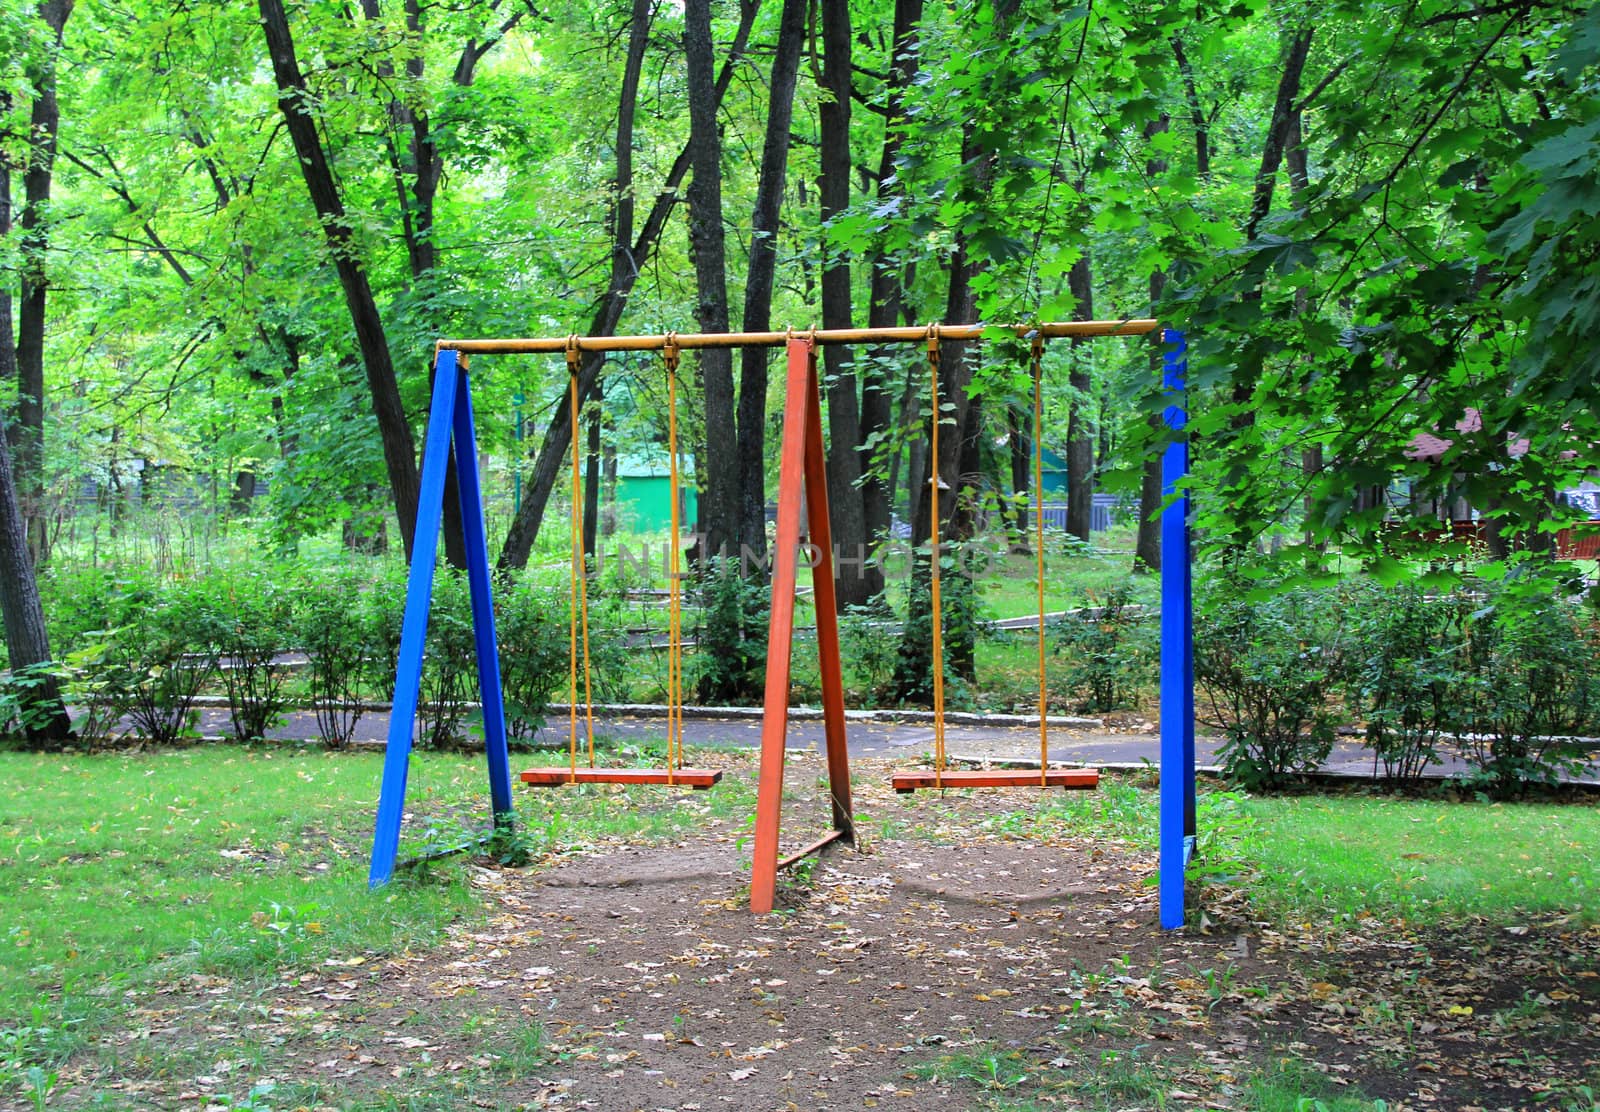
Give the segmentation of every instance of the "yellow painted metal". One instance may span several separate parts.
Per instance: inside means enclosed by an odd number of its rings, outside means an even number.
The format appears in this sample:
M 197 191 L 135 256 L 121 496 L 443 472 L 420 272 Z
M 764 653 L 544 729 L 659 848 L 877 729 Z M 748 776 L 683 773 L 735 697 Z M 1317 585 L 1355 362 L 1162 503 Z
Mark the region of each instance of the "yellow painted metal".
M 802 336 L 819 345 L 861 343 L 918 342 L 927 339 L 930 329 L 924 325 L 907 327 L 719 333 L 674 333 L 670 342 L 681 350 L 755 346 L 782 347 L 791 337 Z M 981 340 L 993 327 L 1008 330 L 1023 338 L 1036 334 L 1045 338 L 1143 335 L 1158 330 L 1158 322 L 1147 319 L 1000 325 L 938 325 L 942 342 Z M 436 348 L 476 354 L 559 353 L 567 349 L 571 337 L 508 339 L 440 339 Z M 576 337 L 578 351 L 658 351 L 670 345 L 667 335 Z

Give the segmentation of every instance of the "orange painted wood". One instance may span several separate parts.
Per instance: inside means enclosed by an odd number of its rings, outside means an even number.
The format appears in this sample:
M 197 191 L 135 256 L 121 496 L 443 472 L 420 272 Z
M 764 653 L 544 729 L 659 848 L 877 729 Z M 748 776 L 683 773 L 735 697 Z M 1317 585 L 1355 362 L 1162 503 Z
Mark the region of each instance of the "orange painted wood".
M 836 598 L 836 585 L 816 351 L 813 346 L 807 357 L 807 412 L 804 461 L 807 520 L 814 553 L 813 578 L 820 683 L 824 716 L 825 744 L 834 831 L 853 844 L 855 838 L 845 723 L 845 710 Z
M 531 768 L 520 773 L 519 779 L 524 783 L 537 787 L 556 787 L 574 783 L 663 784 L 686 786 L 699 790 L 708 788 L 720 781 L 723 771 L 685 768 L 670 771 L 659 768 L 578 768 L 575 772 L 569 767 Z
M 767 662 L 756 821 L 752 859 L 751 910 L 755 913 L 771 912 L 775 898 L 793 635 L 794 601 L 808 411 L 808 365 L 813 349 L 803 336 L 788 339 L 783 441 L 781 446 Z
M 944 788 L 1000 787 L 1021 788 L 1042 786 L 1040 771 L 1027 769 L 947 770 L 941 776 L 933 770 L 919 770 L 893 773 L 891 781 L 894 790 L 903 794 L 922 789 L 935 789 L 941 780 Z M 1095 769 L 1048 769 L 1044 775 L 1045 786 L 1072 789 L 1093 789 L 1098 786 L 1099 772 Z
M 810 844 L 778 861 L 777 869 L 781 871 L 790 867 L 808 857 L 819 852 L 834 842 L 846 837 L 846 831 L 835 829 Z

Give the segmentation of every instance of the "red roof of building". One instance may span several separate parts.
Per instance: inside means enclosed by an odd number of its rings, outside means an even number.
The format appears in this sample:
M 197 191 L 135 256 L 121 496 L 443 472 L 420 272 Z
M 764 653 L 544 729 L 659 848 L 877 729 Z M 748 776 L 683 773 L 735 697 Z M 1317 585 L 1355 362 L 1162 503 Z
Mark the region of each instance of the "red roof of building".
M 1435 463 L 1440 462 L 1445 454 L 1453 445 L 1453 441 L 1431 433 L 1423 432 L 1415 435 L 1405 453 L 1408 458 Z M 1466 434 L 1481 432 L 1483 427 L 1480 411 L 1469 407 L 1455 425 L 1456 432 Z M 1513 459 L 1526 455 L 1530 446 L 1528 438 L 1518 437 L 1510 441 L 1507 454 Z

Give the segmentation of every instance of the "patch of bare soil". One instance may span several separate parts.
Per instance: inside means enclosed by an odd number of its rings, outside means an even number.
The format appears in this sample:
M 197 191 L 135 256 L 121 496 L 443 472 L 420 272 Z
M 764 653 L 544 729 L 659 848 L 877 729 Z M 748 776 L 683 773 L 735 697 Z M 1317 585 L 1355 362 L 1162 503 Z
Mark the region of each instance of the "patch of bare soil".
M 863 853 L 841 847 L 783 889 L 780 912 L 754 918 L 744 905 L 748 867 L 735 828 L 722 824 L 678 845 L 615 849 L 534 871 L 474 870 L 490 919 L 459 928 L 437 949 L 370 962 L 337 960 L 278 984 L 243 1009 L 244 990 L 190 983 L 162 1003 L 170 1038 L 195 1040 L 206 1076 L 148 1077 L 122 1090 L 145 1107 L 203 1104 L 234 1039 L 266 1047 L 256 1075 L 318 1088 L 311 1103 L 423 1093 L 438 1106 L 627 1109 L 972 1109 L 992 1100 L 1087 1108 L 1248 1108 L 1263 1073 L 1300 1078 L 1308 1095 L 1357 1091 L 1398 1108 L 1582 1108 L 1582 1086 L 1600 1083 L 1600 932 L 1552 923 L 1417 936 L 1394 924 L 1372 922 L 1339 932 L 1253 923 L 1240 892 L 1211 889 L 1195 926 L 1170 935 L 1157 929 L 1151 855 L 1092 840 L 1015 841 L 981 820 L 1030 803 L 1021 793 L 946 798 L 930 830 L 929 810 L 865 785 L 873 816 L 929 838 L 875 840 Z M 822 816 L 820 798 L 788 805 L 793 828 Z
M 509 912 L 491 929 L 457 937 L 444 975 L 432 963 L 398 971 L 393 990 L 418 1012 L 435 1010 L 459 992 L 472 992 L 475 1005 L 541 1020 L 554 1048 L 570 1053 L 544 1093 L 584 1108 L 833 1108 L 914 1097 L 923 1108 L 966 1108 L 971 1094 L 907 1076 L 913 1066 L 949 1051 L 982 1043 L 1024 1048 L 1041 1042 L 1053 1027 L 1055 1008 L 1048 985 L 1067 976 L 1074 961 L 1098 968 L 1116 949 L 1084 928 L 1110 915 L 1136 916 L 1132 903 L 1079 916 L 1073 901 L 1098 887 L 1126 888 L 1133 875 L 1122 861 L 1074 867 L 1043 859 L 1020 844 L 996 844 L 956 856 L 902 843 L 881 843 L 869 856 L 838 851 L 813 874 L 813 888 L 787 892 L 787 911 L 755 920 L 737 898 L 743 872 L 732 846 L 636 851 L 571 862 L 535 879 L 494 877 L 489 889 Z

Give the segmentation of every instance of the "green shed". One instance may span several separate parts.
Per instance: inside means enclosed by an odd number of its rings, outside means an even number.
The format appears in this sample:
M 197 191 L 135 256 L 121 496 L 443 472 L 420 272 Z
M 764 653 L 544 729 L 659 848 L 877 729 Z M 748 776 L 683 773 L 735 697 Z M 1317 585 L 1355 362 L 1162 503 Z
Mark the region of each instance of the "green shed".
M 1041 453 L 1041 474 L 1043 491 L 1047 494 L 1057 493 L 1064 496 L 1067 489 L 1068 469 L 1065 459 L 1045 447 Z
M 616 518 L 619 528 L 633 532 L 646 533 L 668 530 L 671 520 L 671 477 L 666 452 L 647 454 L 618 454 L 616 458 Z M 680 523 L 685 533 L 692 528 L 697 504 L 692 457 L 683 457 L 680 462 Z

